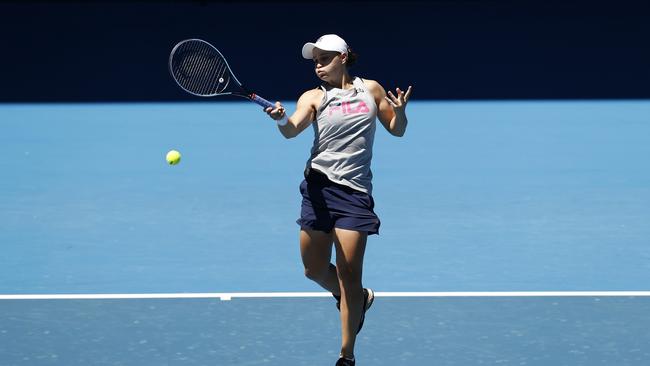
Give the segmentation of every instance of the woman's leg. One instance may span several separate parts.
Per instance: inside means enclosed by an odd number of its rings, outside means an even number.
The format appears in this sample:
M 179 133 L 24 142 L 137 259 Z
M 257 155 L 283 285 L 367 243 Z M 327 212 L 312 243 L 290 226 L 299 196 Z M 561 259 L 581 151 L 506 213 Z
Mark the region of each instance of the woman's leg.
M 327 233 L 322 231 L 308 230 L 300 230 L 300 244 L 301 254 L 306 276 L 327 290 L 338 296 L 340 295 L 339 283 L 336 268 L 331 262 L 331 258 L 333 239 L 333 232 Z
M 362 273 L 363 261 L 368 233 L 336 228 L 334 230 L 334 240 L 336 251 L 336 268 L 338 276 L 341 293 L 341 313 L 342 345 L 341 353 L 344 357 L 351 358 L 354 356 L 354 347 L 357 333 L 362 314 L 364 310 L 364 296 L 362 284 Z

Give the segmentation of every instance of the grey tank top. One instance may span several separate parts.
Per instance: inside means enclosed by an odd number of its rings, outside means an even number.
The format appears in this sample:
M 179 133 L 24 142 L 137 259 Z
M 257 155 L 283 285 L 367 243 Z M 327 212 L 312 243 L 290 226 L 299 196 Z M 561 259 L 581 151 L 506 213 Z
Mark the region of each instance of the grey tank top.
M 306 166 L 322 172 L 333 182 L 370 194 L 372 193 L 372 173 L 370 168 L 371 164 L 373 143 L 376 126 L 377 106 L 373 97 L 361 78 L 355 77 L 353 81 L 353 88 L 347 90 L 321 85 L 324 95 L 320 106 L 317 111 L 316 120 L 312 125 L 314 129 L 315 136 L 310 158 Z

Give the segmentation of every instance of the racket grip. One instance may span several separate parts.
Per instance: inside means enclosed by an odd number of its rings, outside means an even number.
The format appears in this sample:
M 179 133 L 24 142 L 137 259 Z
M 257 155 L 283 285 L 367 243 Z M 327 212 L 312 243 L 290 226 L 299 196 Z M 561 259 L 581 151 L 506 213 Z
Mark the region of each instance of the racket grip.
M 252 101 L 265 108 L 265 109 L 269 107 L 274 108 L 275 106 L 275 104 L 270 102 L 263 98 L 253 93 L 253 94 L 250 95 L 251 102 Z

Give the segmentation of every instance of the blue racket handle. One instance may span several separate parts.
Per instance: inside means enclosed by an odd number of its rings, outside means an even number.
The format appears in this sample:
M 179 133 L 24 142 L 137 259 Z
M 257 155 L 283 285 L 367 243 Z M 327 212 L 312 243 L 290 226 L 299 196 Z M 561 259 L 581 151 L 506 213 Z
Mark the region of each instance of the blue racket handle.
M 255 94 L 251 94 L 250 97 L 252 101 L 258 104 L 266 109 L 267 107 L 275 108 L 275 104 L 274 104 L 259 96 Z M 288 122 L 288 118 L 285 114 L 281 120 L 275 121 L 281 126 L 285 126 Z
M 270 102 L 263 98 L 255 94 L 251 94 L 250 99 L 254 102 L 265 108 L 265 109 L 269 107 L 274 108 L 275 108 L 275 104 Z

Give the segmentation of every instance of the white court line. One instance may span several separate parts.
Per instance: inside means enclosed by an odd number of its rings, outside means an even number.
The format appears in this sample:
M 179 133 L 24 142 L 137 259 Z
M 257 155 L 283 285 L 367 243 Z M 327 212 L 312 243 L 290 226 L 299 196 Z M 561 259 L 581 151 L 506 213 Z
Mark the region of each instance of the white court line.
M 330 297 L 331 293 L 321 292 L 255 292 L 248 293 L 242 292 L 240 293 L 155 293 L 133 294 L 0 294 L 0 300 L 87 300 L 110 299 L 188 299 L 211 298 L 227 301 L 236 298 L 305 298 Z M 650 297 L 650 291 L 525 291 L 521 292 L 375 292 L 375 296 L 380 297 L 434 297 L 438 298 L 445 297 Z

